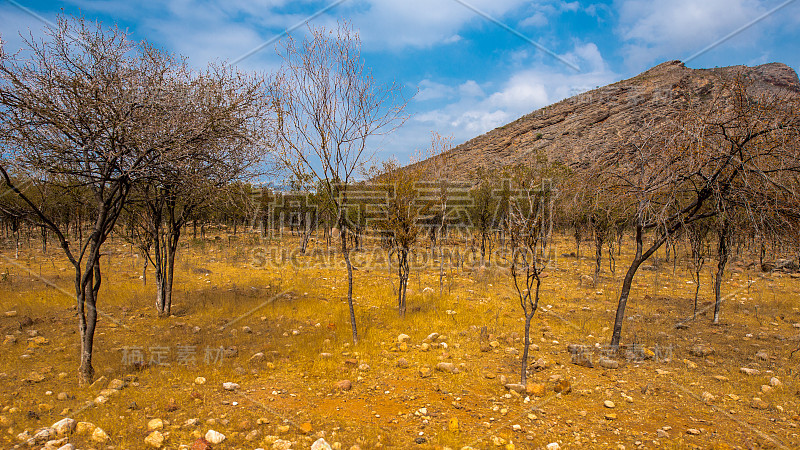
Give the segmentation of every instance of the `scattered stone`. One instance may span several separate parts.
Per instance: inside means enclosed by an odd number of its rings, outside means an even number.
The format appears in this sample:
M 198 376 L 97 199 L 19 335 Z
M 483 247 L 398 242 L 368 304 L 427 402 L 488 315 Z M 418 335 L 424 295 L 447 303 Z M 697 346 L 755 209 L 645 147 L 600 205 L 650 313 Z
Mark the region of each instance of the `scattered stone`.
M 312 426 L 310 422 L 304 422 L 299 427 L 302 432 L 306 434 L 311 433 L 312 429 L 313 430 Z
M 512 430 L 516 432 L 520 432 L 522 429 L 521 425 L 517 424 L 513 424 L 515 425 L 512 425 Z
M 606 400 L 605 402 L 604 400 L 604 406 L 607 408 L 615 408 L 615 404 L 614 402 L 610 400 Z
M 99 443 L 105 443 L 109 441 L 110 439 L 109 435 L 103 430 L 97 426 L 92 433 L 91 437 L 92 441 Z
M 125 382 L 124 384 L 123 380 L 118 379 L 114 379 L 108 384 L 107 389 L 118 390 L 122 390 L 125 386 Z
M 429 351 L 431 346 L 427 343 L 422 343 L 420 347 L 420 351 L 426 352 Z
M 599 366 L 608 369 L 618 369 L 619 367 L 619 362 L 615 360 L 603 357 L 600 357 L 598 363 Z
M 459 422 L 457 418 L 453 417 L 449 419 L 448 424 L 448 430 L 451 432 L 459 432 Z
M 206 378 L 202 377 L 196 377 L 194 381 L 194 383 L 198 385 L 202 385 L 206 383 Z
M 407 352 L 408 350 L 408 344 L 405 342 L 403 342 L 398 344 L 398 350 L 401 352 Z
M 606 420 L 616 420 L 617 418 L 616 414 L 612 413 L 607 413 L 603 415 Z
M 18 343 L 16 342 L 18 341 L 16 336 L 12 335 L 5 335 L 4 342 L 3 340 L 3 345 L 10 345 Z
M 31 383 L 38 383 L 45 380 L 46 379 L 45 375 L 37 371 L 31 371 L 28 375 L 24 380 L 25 381 Z
M 225 435 L 214 430 L 210 429 L 205 435 L 205 440 L 209 443 L 214 445 L 222 443 L 226 439 Z
M 257 352 L 250 357 L 249 362 L 249 363 L 253 364 L 258 363 L 264 361 L 265 357 L 264 353 L 260 352 Z
M 521 394 L 522 393 L 526 391 L 526 386 L 521 384 L 513 383 L 509 383 L 505 385 L 505 388 L 516 392 Z
M 431 376 L 432 376 L 433 372 L 431 368 L 426 366 L 424 366 L 419 369 L 419 376 L 422 378 L 427 378 Z
M 191 450 L 211 450 L 212 448 L 209 442 L 205 439 L 201 437 L 194 441 L 190 449 Z
M 95 389 L 97 389 L 106 384 L 108 380 L 105 376 L 101 376 L 101 377 L 94 381 L 90 386 L 90 388 Z
M 148 422 L 147 427 L 148 431 L 153 431 L 160 430 L 164 428 L 164 424 L 161 418 L 154 418 Z
M 440 334 L 435 332 L 431 332 L 423 341 L 424 342 L 431 343 L 436 341 L 440 336 Z
M 655 370 L 658 375 L 667 375 L 671 373 L 671 372 L 668 371 L 663 369 L 657 368 Z
M 512 347 L 507 347 L 505 350 L 506 353 L 512 355 L 518 355 L 519 353 L 519 352 L 516 348 Z
M 565 395 L 572 391 L 570 390 L 572 389 L 571 384 L 568 380 L 564 379 L 560 379 L 556 384 L 554 387 L 554 392 L 559 393 Z
M 725 382 L 729 381 L 729 378 L 725 376 L 720 375 L 716 375 L 711 378 L 713 378 L 721 382 Z
M 368 364 L 364 363 L 363 363 L 359 365 L 358 368 L 361 371 L 368 371 L 370 370 L 370 366 Z
M 549 450 L 560 450 L 560 446 L 557 442 L 553 442 L 548 444 L 547 443 L 546 449 Z
M 224 390 L 233 391 L 239 388 L 240 387 L 239 384 L 232 382 L 224 382 L 223 385 Z
M 662 429 L 658 429 L 656 433 L 658 438 L 664 439 L 669 438 L 669 433 L 666 431 Z
M 341 380 L 335 383 L 334 387 L 339 390 L 342 391 L 347 391 L 351 390 L 352 386 L 352 384 L 350 380 Z
M 458 373 L 458 369 L 455 364 L 448 362 L 439 362 L 436 366 L 436 370 L 449 373 L 454 374 Z
M 769 381 L 769 384 L 773 387 L 778 387 L 782 385 L 781 381 L 776 377 L 771 377 Z
M 65 418 L 56 422 L 52 426 L 58 436 L 64 436 L 74 433 L 77 423 L 74 419 L 69 418 Z
M 253 429 L 245 435 L 245 440 L 250 441 L 256 440 L 260 434 L 260 430 L 256 429 Z
M 699 366 L 691 360 L 685 359 L 683 361 L 687 368 L 688 369 L 695 369 Z
M 754 397 L 751 402 L 751 407 L 754 409 L 764 410 L 769 408 L 769 407 L 768 403 L 762 400 L 762 399 L 758 397 Z
M 699 435 L 700 433 L 701 432 L 697 429 L 691 428 L 687 430 L 686 433 L 690 435 Z
M 709 403 L 715 400 L 716 397 L 710 393 L 708 392 L 703 392 L 701 396 L 701 397 L 705 403 Z
M 331 445 L 326 442 L 324 438 L 318 438 L 311 446 L 311 450 L 332 450 L 332 449 Z
M 767 352 L 763 350 L 762 350 L 758 352 L 757 352 L 755 356 L 758 360 L 766 361 L 769 360 L 769 356 Z
M 396 363 L 396 366 L 399 368 L 407 368 L 411 365 L 410 364 L 407 359 L 403 358 L 399 358 Z
M 716 351 L 711 347 L 703 345 L 696 345 L 690 349 L 690 354 L 697 357 L 705 357 L 711 355 Z
M 193 427 L 197 427 L 195 426 L 199 425 L 199 419 L 197 418 L 189 418 L 191 419 L 187 419 L 184 423 L 184 427 L 188 427 L 186 428 Z
M 68 443 L 60 447 L 56 450 L 75 450 L 75 446 L 73 444 L 69 443 Z
M 755 376 L 760 374 L 760 370 L 745 367 L 741 367 L 743 368 L 740 368 L 740 372 L 747 375 Z
M 156 430 L 151 432 L 145 439 L 144 442 L 150 447 L 160 449 L 163 445 L 165 439 L 162 433 Z
M 272 448 L 274 450 L 288 450 L 292 447 L 292 442 L 287 440 L 279 439 L 273 443 Z
M 765 394 L 771 392 L 773 389 L 773 387 L 768 385 L 761 385 L 760 390 L 761 388 L 761 392 Z
M 56 437 L 57 433 L 55 429 L 50 427 L 46 427 L 35 431 L 32 437 L 33 442 L 38 444 L 42 444 Z
M 530 395 L 537 397 L 541 397 L 545 395 L 547 389 L 545 383 L 536 383 L 528 382 L 525 388 L 525 392 Z
M 75 434 L 80 434 L 78 435 L 86 434 L 90 434 L 94 431 L 96 427 L 93 423 L 87 422 L 77 422 L 75 430 Z
M 12 311 L 6 311 L 5 314 L 6 317 L 16 317 L 18 313 L 14 310 L 10 310 Z
M 411 339 L 409 335 L 405 334 L 399 334 L 397 338 L 397 343 L 399 344 L 408 342 Z
M 537 371 L 541 371 L 546 369 L 548 365 L 546 360 L 544 358 L 540 358 L 536 361 L 535 361 L 532 367 L 532 370 Z

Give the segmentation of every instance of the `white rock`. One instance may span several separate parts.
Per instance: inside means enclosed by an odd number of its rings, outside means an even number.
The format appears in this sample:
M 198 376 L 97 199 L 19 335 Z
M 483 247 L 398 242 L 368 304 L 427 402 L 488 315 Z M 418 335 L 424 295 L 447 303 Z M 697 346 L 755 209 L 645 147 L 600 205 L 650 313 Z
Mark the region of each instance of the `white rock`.
M 206 378 L 202 377 L 197 377 L 196 379 L 195 377 L 194 383 L 198 385 L 202 385 L 206 383 Z
M 159 418 L 154 418 L 148 422 L 147 427 L 148 431 L 152 431 L 159 430 L 163 429 L 164 425 L 163 421 Z
M 560 450 L 560 445 L 556 442 L 551 442 L 553 443 L 549 443 L 546 447 L 547 450 Z
M 215 445 L 221 443 L 225 440 L 226 436 L 225 435 L 214 430 L 210 429 L 205 435 L 205 439 L 210 443 Z
M 56 432 L 58 436 L 64 436 L 73 433 L 77 424 L 76 420 L 69 418 L 64 418 L 53 424 L 52 427 Z
M 314 442 L 311 447 L 311 450 L 332 450 L 332 447 L 326 442 L 324 438 L 320 438 Z
M 781 381 L 776 377 L 771 377 L 769 381 L 770 385 L 774 387 L 777 387 L 782 385 Z
M 287 440 L 279 439 L 273 443 L 272 448 L 274 450 L 288 450 L 292 447 L 292 442 Z
M 157 448 L 162 448 L 164 441 L 164 437 L 161 432 L 156 430 L 151 433 L 145 438 L 144 442 L 150 447 Z
M 239 388 L 240 387 L 239 384 L 232 382 L 226 382 L 224 383 L 223 384 L 223 388 L 226 390 L 233 391 Z
M 103 430 L 97 426 L 92 433 L 91 437 L 92 441 L 100 443 L 104 443 L 109 441 L 110 439 L 109 435 Z

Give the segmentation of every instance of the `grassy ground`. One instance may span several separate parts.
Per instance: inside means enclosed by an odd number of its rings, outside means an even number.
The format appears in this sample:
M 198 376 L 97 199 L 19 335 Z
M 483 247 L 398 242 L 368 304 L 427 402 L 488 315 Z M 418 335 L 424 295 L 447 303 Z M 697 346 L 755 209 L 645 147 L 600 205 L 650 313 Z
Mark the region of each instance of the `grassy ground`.
M 523 321 L 506 269 L 468 267 L 448 268 L 440 296 L 437 264 L 412 269 L 406 318 L 398 317 L 394 296 L 395 278 L 375 251 L 356 254 L 355 299 L 360 341 L 353 346 L 346 301 L 346 274 L 338 259 L 313 255 L 326 246 L 312 243 L 311 253 L 272 263 L 277 250 L 293 248 L 292 240 L 263 242 L 251 235 L 188 242 L 180 247 L 172 318 L 156 317 L 153 285 L 140 280 L 142 261 L 123 242 L 111 242 L 103 259 L 105 277 L 97 306 L 102 312 L 96 334 L 94 364 L 100 382 L 93 386 L 77 387 L 79 343 L 70 268 L 55 248 L 44 255 L 35 241 L 23 246 L 19 260 L 9 245 L 0 255 L 0 327 L 9 338 L 0 348 L 0 447 L 21 444 L 16 435 L 50 425 L 65 416 L 105 429 L 111 441 L 100 446 L 83 433 L 69 437 L 78 448 L 143 448 L 149 419 L 163 419 L 166 449 L 189 445 L 211 428 L 228 436 L 217 448 L 271 448 L 275 435 L 305 449 L 320 436 L 347 449 L 356 444 L 363 448 L 495 448 L 513 443 L 516 448 L 541 448 L 555 441 L 563 448 L 709 448 L 798 447 L 799 400 L 796 379 L 800 355 L 790 356 L 799 344 L 800 280 L 786 274 L 761 274 L 735 264 L 723 284 L 722 325 L 709 326 L 712 310 L 709 267 L 704 271 L 698 319 L 690 322 L 694 286 L 683 262 L 649 266 L 638 272 L 628 310 L 623 342 L 655 352 L 617 357 L 619 369 L 573 365 L 568 343 L 602 347 L 609 340 L 620 282 L 630 255 L 618 255 L 616 275 L 611 274 L 606 260 L 596 287 L 584 276 L 593 273 L 593 260 L 559 255 L 543 283 L 542 304 L 533 321 L 531 364 L 541 358 L 545 367 L 531 373 L 532 382 L 545 384 L 545 394 L 528 396 L 506 390 L 502 382 L 518 382 Z M 113 378 L 128 384 L 102 403 L 90 404 Z M 419 369 L 434 368 L 439 362 L 453 362 L 459 373 L 435 371 L 423 378 Z M 422 340 L 433 331 L 445 336 L 426 349 Z M 553 388 L 567 380 L 571 392 L 557 395 Z M 353 388 L 344 392 L 333 385 L 349 379 Z M 129 364 L 138 351 L 149 365 Z M 411 336 L 406 349 L 397 342 L 400 333 Z M 241 385 L 235 392 L 221 388 L 228 381 Z M 741 367 L 758 369 L 758 375 L 743 374 Z M 564 240 L 557 255 L 572 251 Z M 714 349 L 701 357 L 698 347 Z

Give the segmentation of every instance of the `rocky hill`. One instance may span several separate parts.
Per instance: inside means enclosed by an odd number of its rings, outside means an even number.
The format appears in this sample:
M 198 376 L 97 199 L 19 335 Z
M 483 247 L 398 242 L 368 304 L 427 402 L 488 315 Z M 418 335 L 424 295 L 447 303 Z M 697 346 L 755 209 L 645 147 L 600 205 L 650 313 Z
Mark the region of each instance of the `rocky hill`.
M 570 165 L 580 165 L 603 153 L 611 152 L 623 145 L 648 119 L 659 120 L 676 113 L 679 99 L 686 94 L 701 100 L 711 98 L 711 94 L 721 85 L 722 78 L 740 73 L 752 82 L 751 88 L 758 93 L 772 93 L 780 95 L 800 95 L 800 80 L 793 69 L 782 63 L 771 63 L 754 67 L 738 66 L 709 69 L 690 69 L 679 61 L 669 61 L 654 67 L 632 78 L 577 95 L 540 109 L 459 145 L 441 156 L 446 159 L 449 179 L 468 180 L 479 167 L 489 170 L 524 162 L 543 152 L 551 159 Z

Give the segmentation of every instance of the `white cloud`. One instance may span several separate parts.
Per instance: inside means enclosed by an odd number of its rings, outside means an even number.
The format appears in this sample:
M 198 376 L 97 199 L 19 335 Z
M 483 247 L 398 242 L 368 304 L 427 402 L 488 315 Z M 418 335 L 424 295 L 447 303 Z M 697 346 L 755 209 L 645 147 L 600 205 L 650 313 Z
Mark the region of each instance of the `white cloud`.
M 548 24 L 548 20 L 546 16 L 541 12 L 536 12 L 536 13 L 520 22 L 519 25 L 523 27 L 540 27 L 544 26 Z
M 499 83 L 479 85 L 474 79 L 463 83 L 456 93 L 445 84 L 425 79 L 421 84 L 421 93 L 426 93 L 429 99 L 431 95 L 425 91 L 437 92 L 440 106 L 417 113 L 399 132 L 400 141 L 409 140 L 429 130 L 437 130 L 444 133 L 452 133 L 456 143 L 469 139 L 520 117 L 537 109 L 560 100 L 617 80 L 619 76 L 611 71 L 594 43 L 577 44 L 565 57 L 578 64 L 586 71 L 576 73 L 561 65 L 542 66 L 520 69 Z M 419 97 L 415 99 L 411 107 L 418 108 Z
M 662 1 L 640 0 L 618 0 L 615 5 L 619 15 L 618 35 L 627 43 L 624 51 L 628 66 L 646 66 L 655 61 L 684 58 L 709 45 L 757 17 L 769 9 L 763 0 L 676 0 Z M 745 46 L 751 47 L 757 44 L 760 38 L 769 30 L 769 26 L 764 26 L 771 20 L 777 20 L 781 13 L 755 25 L 724 45 Z
M 483 89 L 473 80 L 469 80 L 458 86 L 459 94 L 463 97 L 481 97 L 485 95 Z

